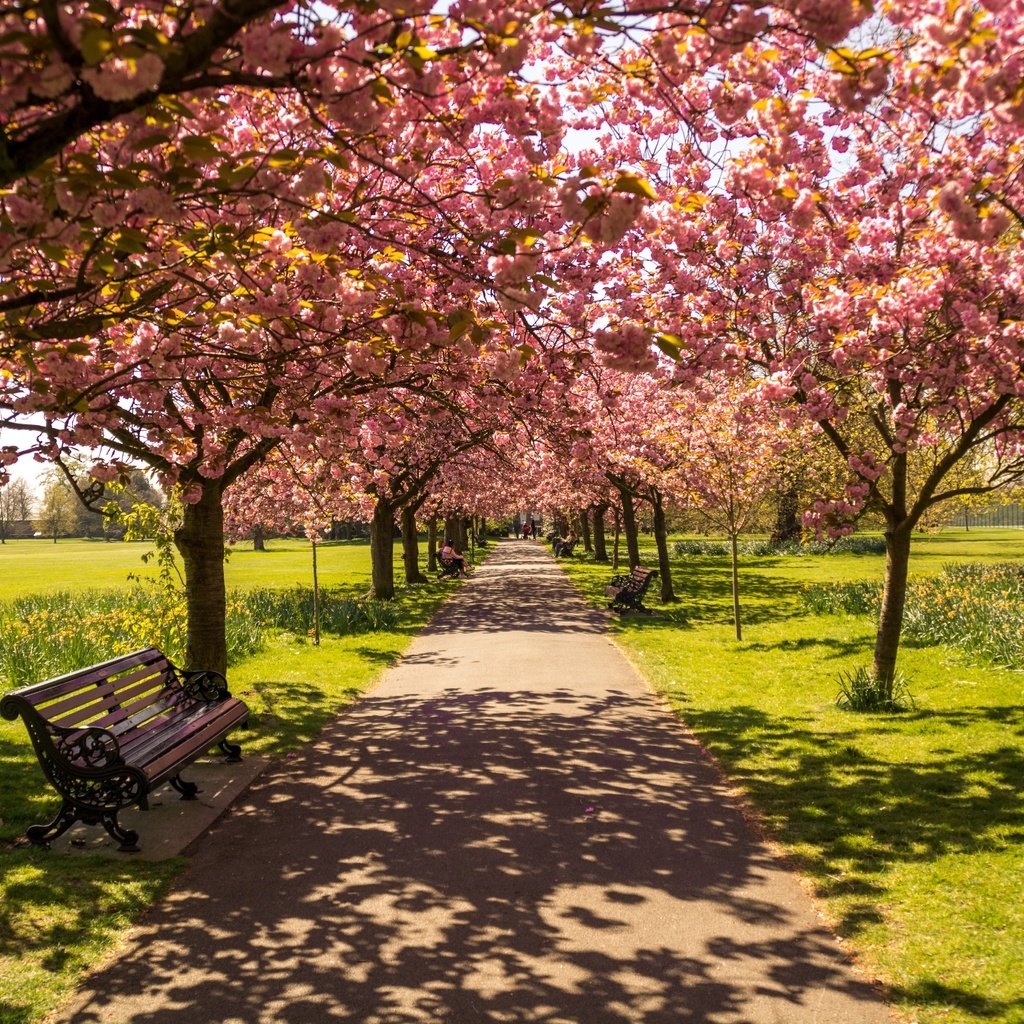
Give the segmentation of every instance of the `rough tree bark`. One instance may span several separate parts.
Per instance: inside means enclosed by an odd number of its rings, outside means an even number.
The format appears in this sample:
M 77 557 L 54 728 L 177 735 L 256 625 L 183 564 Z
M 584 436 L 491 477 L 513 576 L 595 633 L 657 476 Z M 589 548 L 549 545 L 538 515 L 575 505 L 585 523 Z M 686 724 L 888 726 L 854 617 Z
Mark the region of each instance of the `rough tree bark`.
M 427 583 L 427 577 L 420 572 L 419 565 L 418 534 L 416 524 L 416 513 L 422 504 L 422 500 L 404 507 L 401 513 L 401 521 L 403 556 L 406 584 Z
M 594 558 L 596 562 L 608 562 L 609 558 L 607 550 L 604 518 L 609 506 L 605 504 L 600 504 L 593 511 L 593 536 Z
M 619 487 L 622 506 L 622 527 L 626 542 L 630 571 L 640 565 L 638 530 L 633 495 L 627 488 Z
M 226 674 L 227 664 L 226 620 L 226 593 L 224 571 L 225 540 L 221 480 L 202 481 L 201 496 L 198 502 L 184 505 L 182 522 L 174 534 L 175 544 L 183 559 L 187 613 L 187 629 L 186 668 L 212 670 Z
M 655 487 L 651 487 L 649 495 L 649 499 L 652 504 L 654 532 L 658 554 L 660 586 L 660 594 L 662 602 L 670 602 L 676 600 L 673 587 L 668 545 L 668 535 L 662 493 Z
M 372 576 L 371 593 L 376 599 L 388 600 L 394 598 L 394 542 L 395 508 L 390 502 L 377 498 L 370 526 L 370 541 Z

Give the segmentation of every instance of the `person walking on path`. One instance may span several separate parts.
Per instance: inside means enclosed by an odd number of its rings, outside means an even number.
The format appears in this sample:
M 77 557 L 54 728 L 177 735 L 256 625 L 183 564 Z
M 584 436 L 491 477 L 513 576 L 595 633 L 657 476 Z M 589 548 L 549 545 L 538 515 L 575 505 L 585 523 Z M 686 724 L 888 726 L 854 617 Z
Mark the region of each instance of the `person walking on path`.
M 607 636 L 606 619 L 579 599 L 544 547 L 501 542 L 472 586 L 458 591 L 382 681 L 296 758 L 265 774 L 196 846 L 189 866 L 168 897 L 138 927 L 120 956 L 97 972 L 57 1019 L 61 1022 L 289 1024 L 440 1024 L 892 1024 L 888 1009 L 870 984 L 850 967 L 799 883 L 754 834 L 700 746 L 647 688 Z M 545 617 L 520 614 L 541 591 L 545 596 Z

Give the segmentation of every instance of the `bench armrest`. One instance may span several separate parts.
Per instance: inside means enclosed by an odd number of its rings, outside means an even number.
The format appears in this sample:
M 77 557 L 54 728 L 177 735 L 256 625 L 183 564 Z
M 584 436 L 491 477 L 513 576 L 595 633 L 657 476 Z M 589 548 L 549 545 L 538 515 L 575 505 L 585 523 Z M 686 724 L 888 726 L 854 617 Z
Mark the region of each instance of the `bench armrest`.
M 630 578 L 630 574 L 619 574 L 614 576 L 610 582 L 609 586 L 621 588 L 626 585 Z
M 191 671 L 175 668 L 174 673 L 178 683 L 187 695 L 194 700 L 208 702 L 214 702 L 230 696 L 225 678 L 221 673 L 210 670 L 197 670 Z
M 32 704 L 17 693 L 10 693 L 0 701 L 0 714 L 11 721 L 20 715 L 24 722 L 31 741 L 41 761 L 47 758 L 75 770 L 85 769 L 94 770 L 105 769 L 121 763 L 120 743 L 111 731 L 97 726 L 83 726 L 67 728 L 54 725 L 39 714 Z
M 119 741 L 109 730 L 95 726 L 83 728 L 68 729 L 47 724 L 46 729 L 57 757 L 78 769 L 105 769 L 122 763 Z

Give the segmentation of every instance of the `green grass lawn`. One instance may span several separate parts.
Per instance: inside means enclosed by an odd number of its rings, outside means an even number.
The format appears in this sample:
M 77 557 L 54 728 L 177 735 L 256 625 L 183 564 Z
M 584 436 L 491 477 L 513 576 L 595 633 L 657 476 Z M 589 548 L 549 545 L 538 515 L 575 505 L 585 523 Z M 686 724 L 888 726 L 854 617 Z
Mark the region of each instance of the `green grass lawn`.
M 0 1024 L 36 1024 L 71 992 L 81 977 L 116 944 L 132 921 L 164 893 L 186 862 L 182 859 L 156 863 L 129 859 L 64 858 L 16 843 L 29 823 L 50 820 L 58 803 L 42 776 L 21 721 L 0 720 Z M 395 661 L 457 582 L 398 588 L 398 626 L 388 631 L 324 638 L 319 648 L 303 637 L 281 635 L 263 652 L 230 670 L 231 690 L 244 698 L 252 711 L 250 726 L 236 734 L 246 753 L 280 756 L 314 739 L 327 721 L 350 703 Z M 79 541 L 48 542 L 37 540 L 0 544 L 0 601 L 30 593 L 126 586 L 129 572 L 148 571 L 140 560 L 146 545 Z M 227 566 L 228 586 L 241 588 L 311 586 L 311 545 L 300 541 L 273 541 L 266 552 L 253 552 L 248 545 L 233 550 Z M 317 552 L 320 584 L 365 592 L 370 582 L 369 550 L 365 542 L 323 544 Z
M 127 585 L 129 574 L 156 579 L 156 569 L 143 561 L 143 556 L 153 548 L 149 543 L 67 539 L 54 542 L 41 539 L 8 541 L 0 546 L 0 601 L 32 593 L 49 593 L 66 590 L 119 588 Z M 270 541 L 265 552 L 253 551 L 250 542 L 232 546 L 225 568 L 227 586 L 242 588 L 312 586 L 312 547 L 306 540 L 284 539 Z M 326 542 L 318 546 L 318 576 L 322 586 L 348 586 L 366 591 L 370 581 L 369 549 L 365 541 Z
M 647 600 L 657 613 L 648 618 L 627 615 L 613 625 L 619 643 L 746 794 L 756 816 L 812 882 L 836 928 L 868 971 L 884 978 L 898 1006 L 920 1022 L 1021 1024 L 1024 1013 L 1024 674 L 968 663 L 949 650 L 905 645 L 900 663 L 919 707 L 909 714 L 854 714 L 835 707 L 838 673 L 870 662 L 874 630 L 866 617 L 807 615 L 798 599 L 804 583 L 882 578 L 883 556 L 820 556 L 741 559 L 741 592 L 745 621 L 744 640 L 733 637 L 727 558 L 690 557 L 674 563 L 673 580 L 680 601 L 670 606 Z M 912 573 L 935 573 L 947 562 L 1024 560 L 1024 532 L 980 529 L 919 538 L 913 558 Z M 566 567 L 583 592 L 598 605 L 611 569 L 577 558 Z M 645 565 L 655 563 L 654 551 L 644 550 Z

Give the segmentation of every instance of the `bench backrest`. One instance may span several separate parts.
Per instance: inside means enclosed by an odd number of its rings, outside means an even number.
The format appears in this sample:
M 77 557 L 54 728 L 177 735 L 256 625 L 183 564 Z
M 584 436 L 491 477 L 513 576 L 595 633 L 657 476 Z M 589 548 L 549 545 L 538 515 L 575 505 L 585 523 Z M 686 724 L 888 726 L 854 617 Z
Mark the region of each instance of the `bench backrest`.
M 18 713 L 34 714 L 51 725 L 63 729 L 105 728 L 117 736 L 142 728 L 180 703 L 187 703 L 191 700 L 178 684 L 174 668 L 165 656 L 156 648 L 146 648 L 115 659 L 14 691 L 3 698 L 2 707 L 5 717 L 12 718 Z
M 641 593 L 645 592 L 653 577 L 657 576 L 658 570 L 637 566 L 632 569 L 626 584 L 626 586 L 629 591 Z

